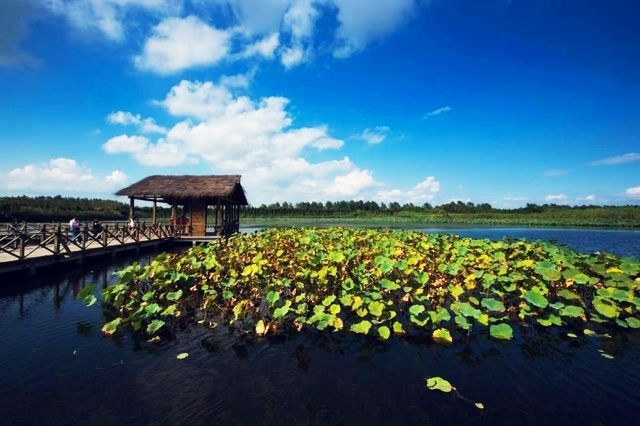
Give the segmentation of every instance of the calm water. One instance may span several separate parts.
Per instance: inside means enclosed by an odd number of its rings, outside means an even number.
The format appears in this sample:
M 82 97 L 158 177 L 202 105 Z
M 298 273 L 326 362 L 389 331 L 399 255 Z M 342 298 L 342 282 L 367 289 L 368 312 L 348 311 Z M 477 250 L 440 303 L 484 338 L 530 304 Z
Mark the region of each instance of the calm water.
M 550 424 L 625 425 L 638 424 L 640 408 L 640 331 L 617 331 L 612 339 L 568 338 L 565 331 L 554 332 L 544 329 L 522 329 L 511 342 L 498 342 L 482 338 L 469 342 L 455 332 L 452 346 L 433 345 L 429 341 L 393 339 L 385 343 L 341 333 L 314 334 L 289 338 L 242 341 L 222 328 L 213 330 L 195 326 L 178 332 L 175 339 L 155 346 L 128 333 L 106 338 L 100 331 L 104 319 L 99 306 L 87 308 L 74 297 L 85 284 L 108 285 L 114 281 L 111 273 L 134 259 L 123 259 L 111 264 L 100 264 L 36 278 L 23 282 L 4 282 L 0 294 L 0 420 L 4 424 L 162 424 L 284 424 L 371 425 L 384 424 L 486 424 Z M 475 237 L 553 239 L 583 251 L 608 251 L 623 255 L 640 256 L 639 232 L 469 228 L 446 231 Z M 465 398 L 456 398 L 426 389 L 423 378 L 439 375 L 449 380 Z M 615 356 L 612 361 L 601 357 L 598 349 Z M 187 351 L 189 358 L 177 361 L 176 354 Z M 486 409 L 480 412 L 472 402 L 482 402 Z M 146 254 L 140 260 L 147 263 L 151 256 Z

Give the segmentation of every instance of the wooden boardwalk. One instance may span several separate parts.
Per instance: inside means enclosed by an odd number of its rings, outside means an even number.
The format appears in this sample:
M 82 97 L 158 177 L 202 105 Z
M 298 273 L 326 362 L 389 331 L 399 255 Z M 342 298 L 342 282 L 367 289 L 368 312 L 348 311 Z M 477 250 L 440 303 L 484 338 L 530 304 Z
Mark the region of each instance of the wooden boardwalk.
M 86 257 L 102 256 L 128 250 L 139 250 L 143 248 L 157 247 L 162 244 L 170 243 L 179 238 L 174 228 L 168 225 L 160 224 L 148 227 L 143 224 L 135 228 L 129 228 L 116 225 L 110 229 L 108 225 L 99 230 L 91 230 L 86 227 L 80 231 L 78 240 L 73 240 L 66 227 L 59 224 L 55 226 L 27 226 L 13 227 L 0 234 L 0 274 L 10 272 L 25 270 L 32 272 L 40 267 L 75 261 L 81 261 Z

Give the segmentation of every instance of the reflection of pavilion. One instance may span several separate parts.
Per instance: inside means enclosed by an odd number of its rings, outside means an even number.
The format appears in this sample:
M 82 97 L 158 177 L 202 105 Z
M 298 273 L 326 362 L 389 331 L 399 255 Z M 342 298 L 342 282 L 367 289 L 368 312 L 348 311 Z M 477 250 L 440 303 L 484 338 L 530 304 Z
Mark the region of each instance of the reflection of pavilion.
M 186 175 L 156 175 L 148 177 L 117 192 L 117 196 L 128 196 L 130 200 L 130 217 L 133 217 L 134 205 L 134 200 L 153 201 L 153 224 L 157 224 L 157 202 L 171 204 L 171 224 L 176 226 L 178 218 L 178 207 L 182 206 L 182 214 L 189 217 L 185 235 L 201 237 L 206 235 L 208 206 L 213 206 L 215 210 L 214 235 L 219 236 L 229 235 L 239 231 L 240 206 L 248 204 L 244 191 L 240 183 L 241 175 L 208 175 L 204 176 Z

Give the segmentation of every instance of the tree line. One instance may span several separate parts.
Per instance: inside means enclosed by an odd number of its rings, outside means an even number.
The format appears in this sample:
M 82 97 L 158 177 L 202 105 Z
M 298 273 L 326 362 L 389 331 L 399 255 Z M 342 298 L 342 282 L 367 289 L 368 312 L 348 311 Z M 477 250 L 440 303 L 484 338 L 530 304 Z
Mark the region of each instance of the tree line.
M 496 208 L 487 203 L 477 204 L 470 202 L 454 201 L 436 206 L 426 203 L 419 205 L 409 203 L 401 204 L 397 202 L 379 203 L 374 201 L 350 200 L 351 201 L 303 202 L 297 203 L 279 202 L 257 206 L 242 206 L 241 211 L 241 219 L 295 218 L 390 218 L 397 220 L 485 223 L 515 222 L 523 217 L 530 223 L 542 224 L 555 222 L 598 225 L 599 224 L 611 225 L 640 226 L 640 205 L 615 206 L 582 205 L 574 206 L 551 204 L 540 205 L 531 203 L 517 209 L 502 209 Z M 120 201 L 91 198 L 55 197 L 44 196 L 34 197 L 21 196 L 19 197 L 0 197 L 0 222 L 10 222 L 14 220 L 32 222 L 67 221 L 75 215 L 82 220 L 127 220 L 129 215 L 129 205 Z M 135 214 L 142 220 L 152 218 L 152 208 L 135 206 Z M 170 207 L 158 205 L 157 216 L 162 219 L 170 217 Z

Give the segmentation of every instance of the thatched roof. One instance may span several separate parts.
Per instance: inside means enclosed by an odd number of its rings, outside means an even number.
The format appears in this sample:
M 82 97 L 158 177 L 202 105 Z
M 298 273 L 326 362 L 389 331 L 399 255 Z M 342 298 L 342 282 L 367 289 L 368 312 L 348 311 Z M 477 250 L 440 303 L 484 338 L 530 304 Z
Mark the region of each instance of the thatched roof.
M 151 200 L 157 197 L 158 201 L 170 202 L 174 201 L 179 202 L 188 199 L 205 199 L 211 202 L 219 198 L 224 198 L 232 200 L 241 205 L 249 205 L 240 182 L 241 175 L 153 175 L 116 192 L 117 196 L 126 196 L 138 199 Z

